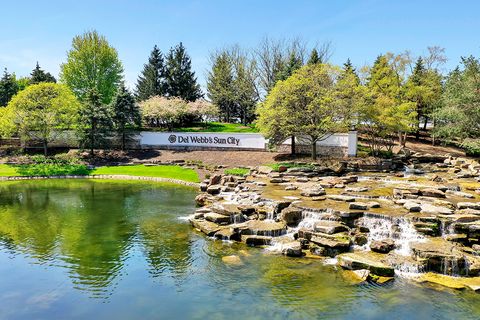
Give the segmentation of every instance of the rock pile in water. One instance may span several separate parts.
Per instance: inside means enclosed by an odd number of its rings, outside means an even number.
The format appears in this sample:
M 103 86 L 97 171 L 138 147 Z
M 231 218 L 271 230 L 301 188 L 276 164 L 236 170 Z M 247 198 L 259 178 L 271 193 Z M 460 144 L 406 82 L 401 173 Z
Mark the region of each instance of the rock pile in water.
M 223 240 L 240 241 L 252 246 L 268 246 L 269 251 L 276 251 L 288 256 L 297 257 L 303 256 L 336 258 L 337 264 L 345 269 L 352 270 L 369 280 L 384 283 L 396 273 L 403 274 L 430 272 L 446 275 L 477 277 L 480 272 L 480 165 L 474 160 L 463 158 L 445 158 L 416 156 L 404 173 L 358 173 L 346 172 L 347 166 L 341 165 L 334 168 L 302 163 L 274 171 L 268 167 L 259 167 L 247 177 L 216 175 L 201 183 L 201 192 L 195 200 L 200 207 L 190 218 L 191 224 L 197 229 L 212 237 Z

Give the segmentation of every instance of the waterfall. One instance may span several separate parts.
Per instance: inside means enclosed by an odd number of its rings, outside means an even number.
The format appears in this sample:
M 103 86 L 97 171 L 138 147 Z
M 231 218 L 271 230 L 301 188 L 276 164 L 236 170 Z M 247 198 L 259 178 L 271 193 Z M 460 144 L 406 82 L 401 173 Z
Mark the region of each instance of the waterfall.
M 395 253 L 404 256 L 409 256 L 411 253 L 410 243 L 415 242 L 425 241 L 425 237 L 417 232 L 409 220 L 401 217 L 388 217 L 365 213 L 363 220 L 363 226 L 369 229 L 368 237 L 368 241 L 365 247 L 368 251 L 372 241 L 388 239 L 394 239 L 396 246 Z

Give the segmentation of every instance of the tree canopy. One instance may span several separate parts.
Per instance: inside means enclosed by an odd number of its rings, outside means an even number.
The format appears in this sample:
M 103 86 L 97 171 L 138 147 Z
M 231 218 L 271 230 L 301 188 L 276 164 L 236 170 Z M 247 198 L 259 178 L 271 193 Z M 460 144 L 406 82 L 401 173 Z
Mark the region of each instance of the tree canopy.
M 286 80 L 277 82 L 265 100 L 258 109 L 258 119 L 257 124 L 263 134 L 277 143 L 281 143 L 286 138 L 293 135 L 308 140 L 312 147 L 312 158 L 316 160 L 316 145 L 318 141 L 325 138 L 334 133 L 348 130 L 350 123 L 350 108 L 345 108 L 345 104 L 338 94 L 337 82 L 340 74 L 339 68 L 326 64 L 316 64 L 302 67 Z
M 166 94 L 166 89 L 165 68 L 163 56 L 159 48 L 155 45 L 151 53 L 147 63 L 145 64 L 141 73 L 138 78 L 136 86 L 135 94 L 137 101 L 142 101 L 147 99 L 153 96 L 162 96 Z
M 62 134 L 62 130 L 70 128 L 78 121 L 79 102 L 67 86 L 53 83 L 41 83 L 39 84 L 31 85 L 15 96 L 7 106 L 9 116 L 21 138 L 25 141 L 40 141 L 43 145 L 45 156 L 47 153 L 48 143 Z
M 48 72 L 46 72 L 40 68 L 38 61 L 35 68 L 32 71 L 30 75 L 29 84 L 37 84 L 43 82 L 47 82 L 56 83 L 56 80 L 54 76 L 53 76 Z
M 16 93 L 19 91 L 19 87 L 14 75 L 13 75 L 9 73 L 5 67 L 3 75 L 0 80 L 0 107 L 5 107 Z
M 72 43 L 72 48 L 67 54 L 67 61 L 61 65 L 60 80 L 71 88 L 74 93 L 82 102 L 86 101 L 89 93 L 94 89 L 101 95 L 103 104 L 110 104 L 122 82 L 123 74 L 123 67 L 117 52 L 108 42 L 105 37 L 99 34 L 95 31 L 90 31 L 74 37 Z

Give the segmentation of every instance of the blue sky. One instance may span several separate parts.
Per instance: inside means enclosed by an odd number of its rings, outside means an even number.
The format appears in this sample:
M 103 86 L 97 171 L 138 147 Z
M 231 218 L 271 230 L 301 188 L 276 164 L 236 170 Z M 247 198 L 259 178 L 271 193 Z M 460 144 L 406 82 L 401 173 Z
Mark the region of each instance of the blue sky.
M 85 31 L 95 29 L 105 36 L 118 51 L 125 68 L 125 78 L 129 87 L 133 85 L 154 44 L 158 45 L 164 52 L 180 41 L 184 43 L 192 59 L 194 69 L 203 87 L 208 63 L 208 55 L 212 50 L 237 43 L 246 48 L 254 47 L 265 35 L 274 38 L 300 37 L 311 44 L 331 41 L 335 51 L 330 62 L 341 64 L 349 57 L 356 66 L 372 63 L 377 55 L 388 51 L 399 52 L 409 49 L 415 54 L 425 53 L 427 46 L 438 45 L 446 48 L 446 53 L 449 59 L 446 68 L 452 68 L 458 64 L 460 56 L 471 55 L 480 56 L 480 1 L 421 1 L 382 1 L 378 0 L 352 1 L 341 0 L 333 1 L 294 0 L 196 1 L 111 0 L 95 1 L 88 0 L 76 1 L 6 1 L 1 3 L 0 36 L 0 69 L 5 67 L 20 76 L 28 75 L 38 60 L 42 67 L 58 76 L 60 62 L 65 61 L 72 37 Z

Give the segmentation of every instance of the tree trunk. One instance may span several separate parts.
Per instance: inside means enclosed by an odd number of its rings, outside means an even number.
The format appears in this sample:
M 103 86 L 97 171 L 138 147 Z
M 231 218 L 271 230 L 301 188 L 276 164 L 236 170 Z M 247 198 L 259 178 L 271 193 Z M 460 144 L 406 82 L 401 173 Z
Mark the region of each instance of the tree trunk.
M 122 133 L 122 143 L 121 148 L 123 152 L 125 150 L 126 138 L 125 130 L 123 128 Z
M 292 135 L 291 138 L 291 155 L 295 155 L 296 153 L 296 149 L 295 136 Z
M 43 146 L 44 156 L 47 157 L 48 153 L 48 144 L 47 140 L 44 139 L 43 142 Z
M 423 130 L 426 131 L 427 127 L 428 117 L 425 116 L 425 122 L 424 120 Z
M 90 153 L 92 157 L 94 154 L 94 137 L 96 129 L 96 125 L 95 121 L 93 121 L 91 130 L 90 135 Z
M 317 159 L 317 146 L 316 139 L 312 144 L 312 159 L 315 160 Z

